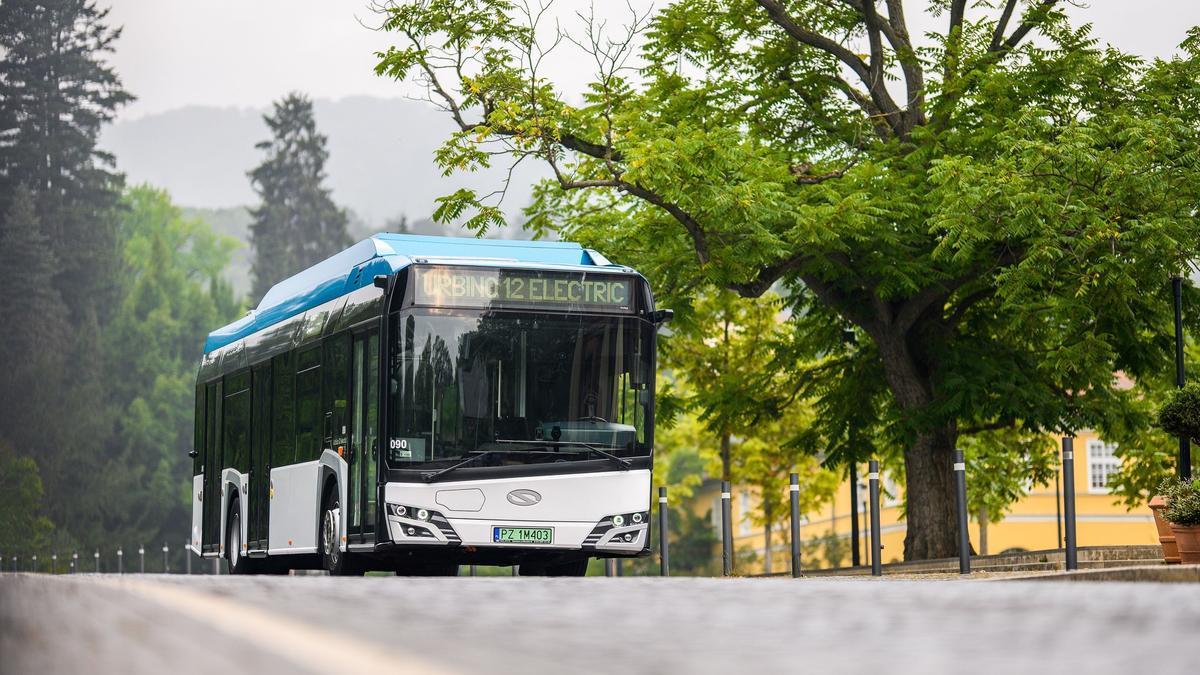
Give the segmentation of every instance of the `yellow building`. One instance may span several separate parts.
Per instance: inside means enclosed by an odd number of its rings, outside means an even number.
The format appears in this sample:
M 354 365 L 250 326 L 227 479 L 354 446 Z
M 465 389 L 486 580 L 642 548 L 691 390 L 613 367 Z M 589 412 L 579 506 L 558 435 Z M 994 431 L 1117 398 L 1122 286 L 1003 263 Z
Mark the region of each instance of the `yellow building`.
M 1115 444 L 1107 443 L 1092 431 L 1081 431 L 1074 440 L 1077 541 L 1079 546 L 1158 544 L 1153 518 L 1148 508 L 1129 511 L 1112 496 L 1106 484 L 1121 462 L 1114 454 Z M 973 517 L 969 525 L 972 547 L 981 555 L 1017 550 L 1033 551 L 1059 548 L 1060 535 L 1061 484 L 1033 486 L 1025 497 L 1012 506 L 1001 522 L 987 525 L 981 536 L 979 523 Z M 846 480 L 838 489 L 834 499 L 818 513 L 805 514 L 801 527 L 804 566 L 809 569 L 850 565 L 851 525 L 850 483 Z M 733 485 L 731 496 L 737 574 L 787 571 L 790 557 L 789 528 L 785 525 L 771 532 L 771 564 L 766 561 L 766 531 L 750 522 L 759 505 L 756 494 Z M 906 523 L 900 517 L 899 487 L 889 479 L 886 465 L 881 468 L 883 489 L 894 497 L 881 497 L 881 559 L 886 563 L 902 561 Z M 691 506 L 698 515 L 708 513 L 720 542 L 720 481 L 709 480 L 699 489 Z M 869 521 L 863 505 L 867 504 L 866 465 L 857 468 L 861 487 L 858 491 L 859 548 L 862 564 L 869 564 Z

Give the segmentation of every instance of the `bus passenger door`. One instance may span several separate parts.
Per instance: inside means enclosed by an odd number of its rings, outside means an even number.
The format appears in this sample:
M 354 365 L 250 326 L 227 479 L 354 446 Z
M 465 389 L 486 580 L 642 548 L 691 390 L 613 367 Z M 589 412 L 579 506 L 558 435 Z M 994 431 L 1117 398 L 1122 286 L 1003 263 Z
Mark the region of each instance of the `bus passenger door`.
M 221 468 L 222 406 L 223 401 L 222 383 L 218 381 L 206 386 L 206 407 L 208 412 L 206 416 L 207 430 L 206 446 L 204 452 L 203 509 L 203 551 L 208 552 L 216 552 L 219 548 Z
M 351 431 L 349 461 L 348 534 L 351 542 L 369 542 L 374 529 L 376 492 L 377 431 L 379 350 L 379 340 L 376 331 L 355 337 L 352 360 Z

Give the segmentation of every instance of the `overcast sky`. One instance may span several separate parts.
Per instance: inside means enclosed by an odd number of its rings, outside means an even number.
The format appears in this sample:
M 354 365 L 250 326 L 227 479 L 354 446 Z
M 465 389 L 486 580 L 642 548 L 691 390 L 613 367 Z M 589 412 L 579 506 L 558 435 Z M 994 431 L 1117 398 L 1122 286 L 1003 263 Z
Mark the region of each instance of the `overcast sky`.
M 134 118 L 192 104 L 260 108 L 289 90 L 302 90 L 317 98 L 339 98 L 356 95 L 398 97 L 417 92 L 373 74 L 374 52 L 388 47 L 394 36 L 370 30 L 361 23 L 378 23 L 365 0 L 112 0 L 111 22 L 125 28 L 112 62 L 138 100 L 120 113 L 123 118 Z M 1195 0 L 1092 0 L 1087 7 L 1071 9 L 1072 13 L 1093 23 L 1100 38 L 1122 49 L 1147 57 L 1169 56 L 1190 26 L 1200 24 L 1200 3 Z M 555 54 L 550 75 L 558 81 L 580 81 L 590 72 L 586 56 L 564 49 Z M 933 19 L 910 10 L 911 33 L 940 28 L 946 17 Z M 589 7 L 584 0 L 558 0 L 559 13 L 567 21 L 572 11 Z M 597 0 L 596 7 L 623 8 L 624 2 Z M 634 0 L 638 7 L 651 4 L 643 0 Z M 922 4 L 909 0 L 910 7 Z

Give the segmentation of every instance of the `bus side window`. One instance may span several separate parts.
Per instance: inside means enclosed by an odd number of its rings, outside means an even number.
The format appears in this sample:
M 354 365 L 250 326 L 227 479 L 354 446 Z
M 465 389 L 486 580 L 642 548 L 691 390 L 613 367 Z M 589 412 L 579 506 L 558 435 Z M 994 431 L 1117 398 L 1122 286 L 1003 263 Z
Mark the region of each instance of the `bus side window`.
M 296 462 L 305 462 L 317 459 L 320 453 L 321 437 L 321 348 L 317 346 L 299 354 L 297 358 L 296 387 Z

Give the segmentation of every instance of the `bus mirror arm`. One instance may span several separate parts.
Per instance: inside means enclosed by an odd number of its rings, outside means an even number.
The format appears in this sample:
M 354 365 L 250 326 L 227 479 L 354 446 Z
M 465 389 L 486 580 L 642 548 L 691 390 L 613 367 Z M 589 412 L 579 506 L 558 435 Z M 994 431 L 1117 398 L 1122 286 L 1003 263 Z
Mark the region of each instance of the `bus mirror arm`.
M 193 449 L 188 452 L 188 457 L 193 459 L 197 458 L 199 454 L 197 450 L 193 448 Z
M 660 309 L 650 313 L 649 318 L 652 324 L 659 325 L 670 322 L 674 316 L 673 310 L 669 309 Z
M 386 290 L 388 285 L 389 275 L 376 275 L 373 279 L 373 285 L 378 288 Z

